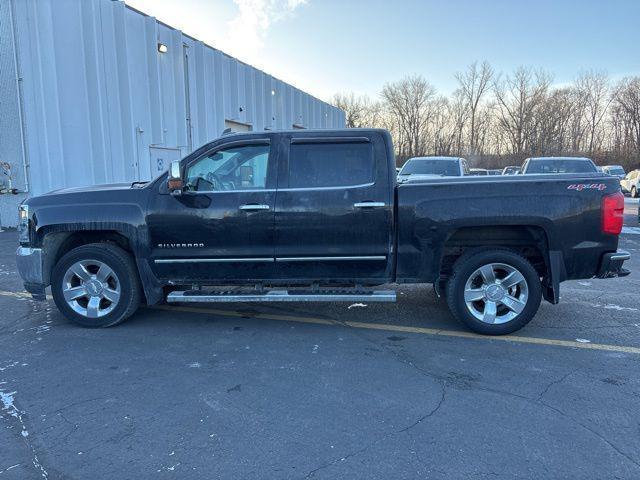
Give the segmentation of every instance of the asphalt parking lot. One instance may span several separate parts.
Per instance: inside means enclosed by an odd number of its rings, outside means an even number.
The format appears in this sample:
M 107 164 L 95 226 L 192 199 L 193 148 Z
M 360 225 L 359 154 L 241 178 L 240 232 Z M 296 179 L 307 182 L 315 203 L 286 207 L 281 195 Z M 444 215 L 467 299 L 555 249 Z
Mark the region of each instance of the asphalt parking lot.
M 34 302 L 23 293 L 13 257 L 16 243 L 15 231 L 0 234 L 0 479 L 175 478 L 185 479 L 426 478 L 640 478 L 640 228 L 637 222 L 637 200 L 627 199 L 626 224 L 620 247 L 632 252 L 631 276 L 619 279 L 575 281 L 563 284 L 561 305 L 544 304 L 531 324 L 512 337 L 491 338 L 470 334 L 451 318 L 443 302 L 435 298 L 430 286 L 400 288 L 398 304 L 358 305 L 339 304 L 247 305 L 145 308 L 116 329 L 88 330 L 69 325 L 51 302 Z

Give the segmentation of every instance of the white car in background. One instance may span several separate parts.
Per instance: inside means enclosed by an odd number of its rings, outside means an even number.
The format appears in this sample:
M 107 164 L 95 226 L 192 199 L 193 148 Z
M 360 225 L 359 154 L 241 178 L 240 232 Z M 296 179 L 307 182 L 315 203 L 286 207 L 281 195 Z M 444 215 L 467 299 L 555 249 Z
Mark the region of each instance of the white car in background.
M 517 166 L 507 166 L 506 168 L 505 166 L 501 173 L 503 175 L 517 175 L 521 173 L 521 167 Z
M 414 157 L 409 159 L 403 166 L 398 174 L 397 179 L 399 183 L 403 183 L 443 177 L 455 177 L 464 176 L 469 174 L 469 168 L 467 162 L 464 158 L 456 157 L 431 156 L 425 157 Z
M 633 170 L 627 174 L 624 178 L 620 180 L 621 187 L 624 192 L 629 192 L 632 198 L 637 198 L 640 194 L 640 170 Z

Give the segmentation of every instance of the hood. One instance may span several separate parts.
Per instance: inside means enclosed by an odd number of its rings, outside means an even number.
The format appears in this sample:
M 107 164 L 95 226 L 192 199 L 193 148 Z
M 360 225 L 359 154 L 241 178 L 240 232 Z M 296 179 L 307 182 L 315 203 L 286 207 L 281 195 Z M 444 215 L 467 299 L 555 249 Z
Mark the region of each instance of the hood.
M 50 207 L 62 205 L 96 205 L 101 204 L 108 205 L 130 203 L 138 203 L 147 190 L 138 186 L 144 184 L 130 183 L 118 183 L 114 184 L 106 184 L 91 186 L 67 188 L 52 191 L 45 194 L 29 197 L 25 202 L 32 207 Z

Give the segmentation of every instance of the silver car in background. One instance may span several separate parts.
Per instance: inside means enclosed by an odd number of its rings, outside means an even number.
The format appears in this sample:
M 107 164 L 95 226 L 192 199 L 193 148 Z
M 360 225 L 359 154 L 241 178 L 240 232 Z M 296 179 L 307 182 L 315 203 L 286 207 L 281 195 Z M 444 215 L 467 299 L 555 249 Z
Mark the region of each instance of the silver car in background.
M 575 173 L 597 173 L 598 169 L 591 159 L 584 157 L 533 157 L 525 160 L 523 164 L 521 173 L 525 175 L 530 174 L 552 174 Z
M 626 173 L 624 169 L 621 165 L 606 165 L 602 167 L 602 171 L 607 174 L 612 176 L 616 176 L 621 180 L 625 179 Z
M 425 157 L 414 157 L 409 159 L 403 166 L 398 174 L 397 179 L 399 183 L 403 183 L 443 177 L 457 177 L 464 176 L 469 174 L 469 169 L 467 161 L 463 158 L 457 157 L 435 156 L 427 156 Z

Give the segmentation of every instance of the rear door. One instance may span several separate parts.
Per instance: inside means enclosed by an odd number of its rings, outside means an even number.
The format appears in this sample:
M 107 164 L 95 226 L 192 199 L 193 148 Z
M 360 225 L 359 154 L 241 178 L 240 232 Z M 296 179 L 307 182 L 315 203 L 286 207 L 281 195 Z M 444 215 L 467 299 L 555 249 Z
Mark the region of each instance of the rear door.
M 310 133 L 290 136 L 279 175 L 275 214 L 275 251 L 277 276 L 283 279 L 326 282 L 336 281 L 350 283 L 382 282 L 391 278 L 392 216 L 392 189 L 385 145 L 381 136 L 375 133 L 355 136 L 315 137 Z

